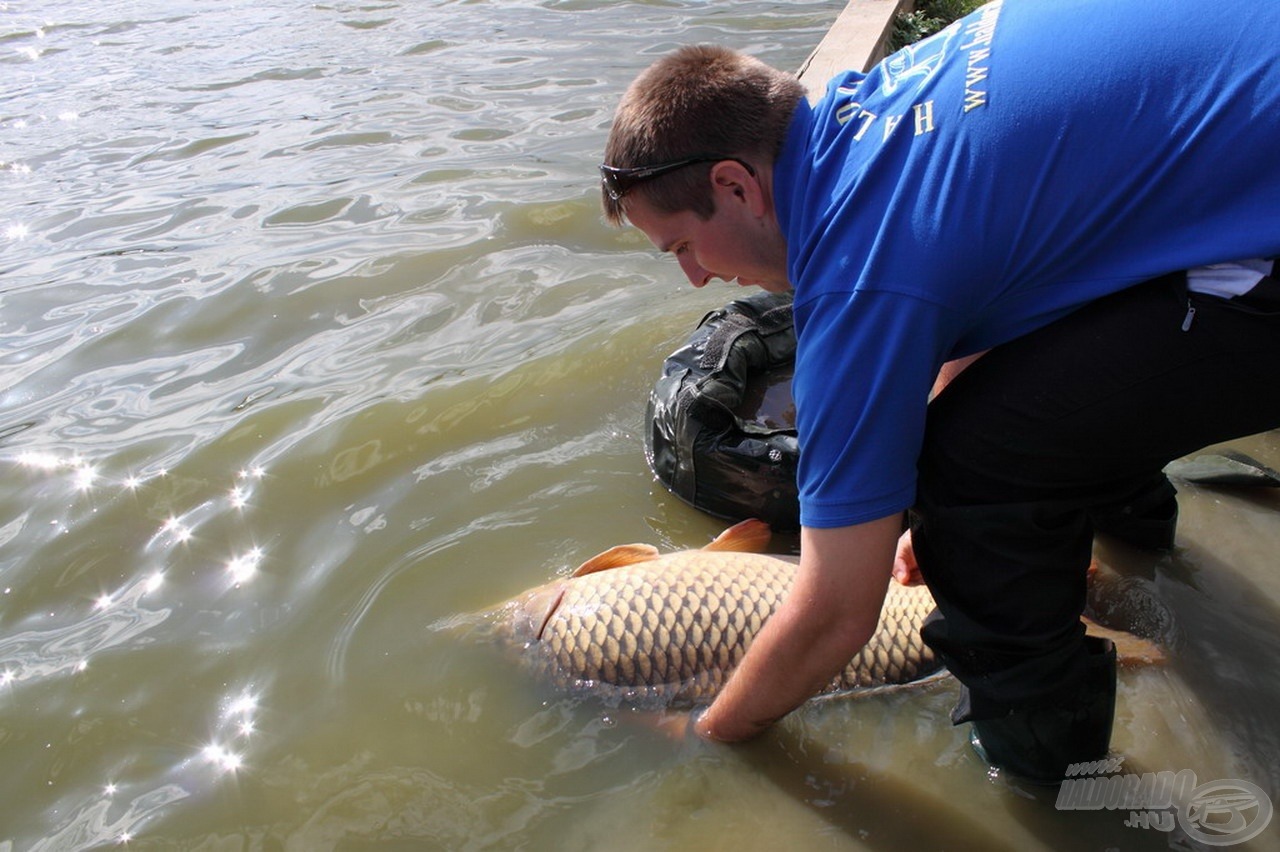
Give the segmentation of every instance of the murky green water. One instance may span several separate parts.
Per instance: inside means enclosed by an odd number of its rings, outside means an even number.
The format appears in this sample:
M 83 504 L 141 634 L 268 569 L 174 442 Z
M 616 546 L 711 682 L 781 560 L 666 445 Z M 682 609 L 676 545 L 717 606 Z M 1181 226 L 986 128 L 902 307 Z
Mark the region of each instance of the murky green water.
M 722 526 L 668 496 L 646 471 L 641 451 L 644 399 L 665 354 L 733 290 L 694 291 L 638 237 L 601 224 L 593 173 L 617 94 L 651 58 L 680 43 L 717 40 L 796 68 L 835 17 L 842 2 L 482 2 L 416 3 L 176 2 L 30 3 L 0 2 L 0 796 L 0 850 L 137 849 L 1107 849 L 1187 848 L 1159 831 L 1125 827 L 1125 811 L 1065 812 L 987 776 L 947 720 L 953 685 L 808 705 L 764 740 L 741 749 L 663 740 L 625 709 L 551 695 L 531 682 L 466 618 L 623 540 L 699 547 Z M 1099 605 L 1159 636 L 1171 650 L 1168 667 L 1123 673 L 1115 743 L 1129 771 L 1192 769 L 1201 781 L 1239 778 L 1279 791 L 1280 494 L 1187 487 L 1178 551 L 1154 556 L 1100 546 L 1109 590 Z M 1272 434 L 1239 445 L 1280 467 L 1280 441 Z

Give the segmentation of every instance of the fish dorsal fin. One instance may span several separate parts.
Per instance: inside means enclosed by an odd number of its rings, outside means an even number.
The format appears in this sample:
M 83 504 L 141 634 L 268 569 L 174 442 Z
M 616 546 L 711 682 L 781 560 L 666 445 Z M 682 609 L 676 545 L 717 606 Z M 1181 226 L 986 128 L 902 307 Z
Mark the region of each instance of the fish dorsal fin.
M 661 555 L 655 546 L 647 544 L 626 544 L 613 547 L 593 557 L 582 564 L 571 576 L 578 577 L 610 569 L 653 560 Z
M 703 549 L 710 551 L 721 551 L 761 553 L 768 547 L 771 537 L 771 529 L 766 522 L 756 519 L 747 519 L 727 529 Z

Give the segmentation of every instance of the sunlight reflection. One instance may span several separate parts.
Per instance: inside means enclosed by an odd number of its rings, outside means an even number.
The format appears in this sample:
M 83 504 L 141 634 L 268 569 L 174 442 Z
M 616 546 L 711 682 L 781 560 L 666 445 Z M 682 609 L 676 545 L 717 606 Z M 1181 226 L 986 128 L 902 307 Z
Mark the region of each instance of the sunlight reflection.
M 98 475 L 96 471 L 92 466 L 83 463 L 79 463 L 75 469 L 74 480 L 77 490 L 84 491 L 88 491 L 93 485 Z
M 226 716 L 247 716 L 251 715 L 256 707 L 256 698 L 247 693 L 240 696 L 231 702 L 226 711 Z
M 255 731 L 254 716 L 258 708 L 259 700 L 258 696 L 250 690 L 245 690 L 225 698 L 217 732 L 210 743 L 201 749 L 201 756 L 207 762 L 214 765 L 221 773 L 234 772 L 244 767 L 244 753 L 228 743 L 226 733 L 228 727 L 234 731 L 233 736 L 245 740 Z
M 190 540 L 193 534 L 191 529 L 185 525 L 177 517 L 171 516 L 165 521 L 160 532 L 166 532 L 171 534 L 178 543 L 186 542 Z
M 231 751 L 219 744 L 213 743 L 206 746 L 201 752 L 204 759 L 215 766 L 220 772 L 234 772 L 243 766 L 243 756 Z
M 234 485 L 229 492 L 229 500 L 233 508 L 240 509 L 244 508 L 248 501 L 249 493 L 245 485 Z M 237 471 L 237 480 L 261 480 L 265 474 L 265 469 L 257 465 Z
M 230 560 L 227 565 L 227 569 L 236 585 L 252 579 L 263 556 L 263 550 L 259 547 L 254 547 L 246 553 Z
M 111 486 L 136 494 L 152 480 L 163 479 L 168 476 L 168 469 L 162 468 L 143 474 L 131 472 L 118 478 L 103 473 L 100 465 L 76 455 L 61 454 L 55 451 L 25 450 L 7 460 L 27 469 L 49 473 L 69 473 L 72 487 L 79 492 L 99 491 Z M 226 498 L 232 508 L 242 510 L 248 507 L 253 494 L 251 482 L 266 477 L 266 469 L 258 464 L 239 468 L 235 475 L 238 481 L 226 493 Z M 181 514 L 170 514 L 161 526 L 160 533 L 169 535 L 178 543 L 189 542 L 194 536 L 193 528 L 181 520 Z M 260 552 L 254 555 L 242 557 L 231 566 L 233 572 L 246 577 L 252 574 Z
M 35 849 L 77 849 L 102 848 L 110 844 L 123 845 L 130 843 L 138 835 L 133 829 L 167 810 L 175 803 L 187 798 L 191 793 L 177 785 L 170 784 L 145 792 L 129 801 L 121 803 L 115 798 L 121 792 L 112 781 L 104 786 L 105 796 L 93 799 L 77 810 L 70 811 L 58 827 L 41 842 L 28 848 Z M 0 850 L 6 850 L 10 847 L 0 840 Z
M 63 464 L 62 460 L 52 453 L 37 451 L 24 451 L 18 455 L 17 460 L 19 465 L 46 471 L 53 471 L 59 469 Z
M 99 478 L 97 467 L 76 456 L 64 458 L 52 452 L 40 451 L 24 451 L 18 455 L 16 461 L 19 465 L 44 472 L 54 472 L 66 469 L 72 472 L 73 484 L 76 489 L 83 492 L 92 489 Z M 13 237 L 13 228 L 9 228 L 9 235 Z

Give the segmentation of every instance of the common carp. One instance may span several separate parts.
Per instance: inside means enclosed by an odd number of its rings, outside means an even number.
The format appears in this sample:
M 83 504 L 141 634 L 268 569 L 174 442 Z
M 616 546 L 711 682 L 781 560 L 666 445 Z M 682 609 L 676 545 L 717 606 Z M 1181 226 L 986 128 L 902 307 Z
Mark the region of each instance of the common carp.
M 798 557 L 763 554 L 771 535 L 768 524 L 750 519 L 730 528 L 703 549 L 662 554 L 652 545 L 634 544 L 616 546 L 586 561 L 570 576 L 528 591 L 505 604 L 498 626 L 538 673 L 556 687 L 639 703 L 677 706 L 707 703 L 716 696 L 760 629 L 778 606 L 792 584 Z M 943 666 L 920 637 L 920 627 L 935 605 L 926 587 L 890 582 L 877 629 L 868 643 L 822 691 L 831 693 L 909 683 L 940 673 Z M 1141 640 L 1111 631 L 1107 635 L 1143 643 L 1136 653 L 1150 660 L 1160 652 Z
M 704 549 L 662 554 L 652 545 L 631 544 L 614 547 L 586 561 L 571 576 L 534 589 L 508 603 L 505 623 L 539 674 L 558 687 L 647 703 L 679 705 L 705 703 L 717 694 L 763 624 L 777 608 L 792 583 L 797 558 L 763 554 L 771 535 L 768 525 L 752 519 L 729 528 Z M 880 624 L 871 641 L 823 691 L 830 692 L 910 682 L 939 672 L 941 665 L 920 638 L 919 627 L 934 605 L 927 589 L 892 583 L 882 611 Z

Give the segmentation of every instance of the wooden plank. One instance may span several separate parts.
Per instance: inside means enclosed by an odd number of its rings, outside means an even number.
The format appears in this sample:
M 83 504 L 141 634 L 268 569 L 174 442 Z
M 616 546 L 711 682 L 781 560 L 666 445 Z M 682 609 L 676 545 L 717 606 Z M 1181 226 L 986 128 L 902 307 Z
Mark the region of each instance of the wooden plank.
M 895 16 L 899 11 L 908 12 L 914 9 L 914 0 L 850 0 L 814 51 L 803 63 L 798 74 L 812 101 L 824 94 L 828 81 L 838 73 L 851 69 L 866 71 L 887 55 L 885 44 L 890 33 Z

